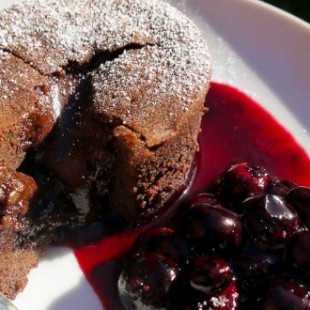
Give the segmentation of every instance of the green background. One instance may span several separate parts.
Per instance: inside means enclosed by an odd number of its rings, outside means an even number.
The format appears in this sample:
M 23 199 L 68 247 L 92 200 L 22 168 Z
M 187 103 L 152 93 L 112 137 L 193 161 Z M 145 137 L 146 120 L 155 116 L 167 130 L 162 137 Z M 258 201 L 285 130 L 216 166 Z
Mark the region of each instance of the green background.
M 266 2 L 273 5 L 285 10 L 299 17 L 308 22 L 310 22 L 310 0 L 263 0 L 261 1 Z

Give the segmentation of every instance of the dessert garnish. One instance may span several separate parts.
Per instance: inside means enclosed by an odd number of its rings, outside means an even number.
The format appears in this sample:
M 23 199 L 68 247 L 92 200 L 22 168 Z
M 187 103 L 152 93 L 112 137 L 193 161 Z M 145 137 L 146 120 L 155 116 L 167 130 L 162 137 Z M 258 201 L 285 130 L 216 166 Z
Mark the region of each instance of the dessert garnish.
M 219 309 L 223 310 L 244 309 L 310 309 L 310 233 L 309 229 L 310 201 L 310 188 L 297 185 L 291 182 L 273 177 L 262 167 L 251 166 L 245 162 L 233 165 L 221 174 L 215 183 L 206 191 L 198 193 L 183 203 L 176 214 L 164 227 L 150 228 L 138 237 L 130 254 L 126 258 L 118 283 L 119 294 L 126 309 Z

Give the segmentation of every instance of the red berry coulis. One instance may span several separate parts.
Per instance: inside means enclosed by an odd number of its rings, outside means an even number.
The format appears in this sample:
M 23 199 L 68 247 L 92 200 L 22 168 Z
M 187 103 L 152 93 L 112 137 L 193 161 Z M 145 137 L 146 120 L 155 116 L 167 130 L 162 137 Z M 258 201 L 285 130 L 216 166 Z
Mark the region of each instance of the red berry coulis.
M 252 165 L 265 167 L 268 172 L 280 179 L 289 180 L 310 187 L 310 160 L 304 150 L 294 139 L 289 132 L 285 129 L 264 109 L 243 93 L 232 87 L 217 83 L 212 83 L 205 105 L 210 109 L 205 115 L 202 122 L 202 131 L 199 138 L 200 150 L 196 160 L 197 166 L 190 186 L 185 195 L 189 197 L 206 190 L 219 175 L 232 164 L 238 162 L 246 162 Z M 124 309 L 118 296 L 117 282 L 120 269 L 119 260 L 130 251 L 140 231 L 126 231 L 121 233 L 103 233 L 103 237 L 90 245 L 75 247 L 74 252 L 83 272 L 99 297 L 104 308 L 108 310 L 115 309 Z M 270 303 L 273 295 L 269 296 L 265 303 Z

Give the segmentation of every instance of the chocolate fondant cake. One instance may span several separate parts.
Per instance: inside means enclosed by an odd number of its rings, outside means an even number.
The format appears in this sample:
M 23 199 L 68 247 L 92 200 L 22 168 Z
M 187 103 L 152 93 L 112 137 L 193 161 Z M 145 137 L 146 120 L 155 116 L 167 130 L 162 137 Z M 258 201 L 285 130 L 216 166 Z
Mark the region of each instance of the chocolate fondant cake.
M 121 215 L 132 225 L 138 225 L 141 220 L 157 212 L 167 199 L 185 184 L 197 147 L 197 141 L 204 100 L 210 83 L 210 63 L 207 48 L 201 34 L 190 20 L 166 3 L 154 0 L 28 0 L 0 12 L 0 201 L 1 205 L 0 236 L 1 259 L 0 268 L 0 291 L 12 298 L 24 287 L 29 269 L 36 265 L 39 257 L 51 239 L 56 228 L 66 225 L 83 225 L 103 215 L 107 208 Z

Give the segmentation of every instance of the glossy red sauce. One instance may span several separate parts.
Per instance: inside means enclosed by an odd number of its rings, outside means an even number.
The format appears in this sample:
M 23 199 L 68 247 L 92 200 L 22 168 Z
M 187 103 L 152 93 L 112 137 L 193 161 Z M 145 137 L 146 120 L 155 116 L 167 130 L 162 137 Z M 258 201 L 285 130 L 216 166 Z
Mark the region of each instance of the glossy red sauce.
M 301 146 L 299 146 L 290 133 L 281 126 L 271 115 L 255 102 L 237 89 L 213 82 L 205 104 L 210 110 L 205 115 L 202 122 L 202 131 L 199 137 L 200 151 L 197 155 L 197 169 L 186 195 L 202 191 L 207 188 L 220 173 L 234 162 L 246 161 L 252 164 L 265 166 L 270 173 L 282 179 L 289 179 L 297 183 L 310 186 L 310 162 L 309 158 Z M 104 308 L 108 310 L 117 309 L 122 309 L 117 293 L 118 260 L 128 252 L 139 232 L 134 231 L 104 236 L 100 241 L 75 249 L 75 255 L 85 275 L 99 297 Z

